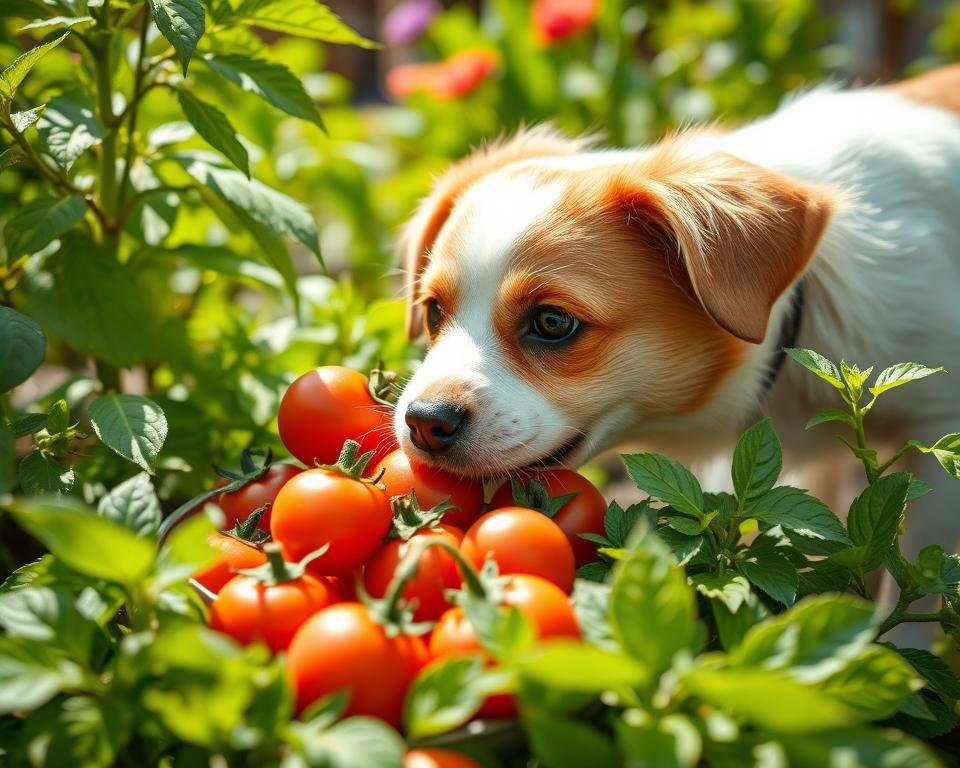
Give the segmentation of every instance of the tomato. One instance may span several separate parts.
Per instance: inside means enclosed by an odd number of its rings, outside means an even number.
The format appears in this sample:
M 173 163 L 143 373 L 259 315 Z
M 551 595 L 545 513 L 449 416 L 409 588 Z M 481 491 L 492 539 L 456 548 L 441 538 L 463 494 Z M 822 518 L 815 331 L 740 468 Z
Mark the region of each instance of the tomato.
M 531 621 L 540 640 L 564 637 L 580 639 L 580 632 L 575 613 L 567 595 L 551 582 L 536 576 L 519 574 L 512 576 L 504 592 L 503 604 L 515 607 Z M 432 661 L 453 655 L 472 653 L 482 650 L 471 625 L 460 607 L 454 607 L 444 613 L 430 635 L 429 652 Z M 515 697 L 508 694 L 498 694 L 489 697 L 480 711 L 481 716 L 494 717 L 511 717 L 517 714 Z
M 468 757 L 452 750 L 444 749 L 413 749 L 406 753 L 403 760 L 403 768 L 481 768 L 480 764 Z
M 479 570 L 488 554 L 492 555 L 502 574 L 532 574 L 547 579 L 569 593 L 573 587 L 575 568 L 573 550 L 563 531 L 549 518 L 539 512 L 521 507 L 507 507 L 486 513 L 468 529 L 461 544 L 461 552 Z
M 342 599 L 330 582 L 305 574 L 299 578 L 267 585 L 252 576 L 236 576 L 221 589 L 210 610 L 210 626 L 229 635 L 242 644 L 247 645 L 261 639 L 274 652 L 286 649 L 302 624 L 314 614 Z
M 346 440 L 353 439 L 361 444 L 361 454 L 375 449 L 374 463 L 397 447 L 392 428 L 392 412 L 389 408 L 376 402 L 369 392 L 367 378 L 361 373 L 339 366 L 324 366 L 304 373 L 289 386 L 280 403 L 278 418 L 279 433 L 282 441 L 291 454 L 308 466 L 335 463 Z
M 566 534 L 573 548 L 577 567 L 597 559 L 596 545 L 580 537 L 583 532 L 604 535 L 604 518 L 608 506 L 602 494 L 591 482 L 578 473 L 563 468 L 534 473 L 529 476 L 540 483 L 552 498 L 575 493 L 575 497 L 566 503 L 553 515 L 552 519 Z M 509 481 L 495 491 L 489 507 L 493 509 L 515 505 L 510 484 Z
M 254 568 L 266 563 L 266 557 L 262 551 L 255 546 L 229 535 L 215 534 L 209 538 L 209 542 L 212 546 L 221 550 L 223 554 L 210 564 L 195 573 L 193 578 L 211 592 L 218 593 L 225 584 L 235 577 L 238 570 Z
M 382 626 L 375 622 L 367 608 L 359 603 L 343 603 L 322 610 L 305 622 L 293 639 L 288 651 L 286 667 L 296 699 L 298 711 L 302 711 L 316 700 L 340 690 L 350 690 L 350 699 L 345 711 L 347 715 L 366 715 L 380 718 L 395 726 L 400 726 L 405 695 L 414 678 L 426 661 L 426 649 L 422 639 L 401 634 L 389 637 Z
M 383 472 L 379 482 L 385 487 L 388 497 L 406 495 L 415 490 L 421 508 L 427 510 L 447 500 L 456 507 L 443 515 L 442 522 L 466 530 L 482 512 L 484 500 L 484 487 L 481 481 L 452 475 L 431 467 L 411 461 L 402 450 L 396 450 L 387 455 L 372 474 L 377 477 Z
M 402 595 L 406 601 L 416 600 L 416 607 L 412 618 L 417 621 L 435 620 L 450 606 L 443 594 L 445 589 L 458 589 L 461 584 L 461 576 L 455 561 L 449 553 L 437 547 L 431 547 L 424 552 L 415 575 L 408 582 Z M 386 593 L 397 566 L 409 549 L 409 544 L 398 539 L 393 539 L 384 544 L 367 564 L 364 570 L 364 587 L 372 597 L 382 598 Z M 452 526 L 442 525 L 436 528 L 419 531 L 410 538 L 435 537 L 458 547 L 464 535 L 463 531 Z
M 310 564 L 310 573 L 325 575 L 345 574 L 366 562 L 380 546 L 391 526 L 392 514 L 388 498 L 381 489 L 372 484 L 327 470 L 313 469 L 302 472 L 287 482 L 277 495 L 273 505 L 271 524 L 272 537 L 282 545 L 285 557 L 291 561 L 298 561 L 326 544 L 330 547 L 322 556 Z
M 253 511 L 265 505 L 267 508 L 257 524 L 260 530 L 270 531 L 271 506 L 277 494 L 283 485 L 302 470 L 294 465 L 287 463 L 277 463 L 271 465 L 261 477 L 248 483 L 239 490 L 220 494 L 216 499 L 216 503 L 224 513 L 225 517 L 224 529 L 231 529 L 236 525 L 245 521 Z M 230 481 L 223 479 L 220 484 L 225 484 Z

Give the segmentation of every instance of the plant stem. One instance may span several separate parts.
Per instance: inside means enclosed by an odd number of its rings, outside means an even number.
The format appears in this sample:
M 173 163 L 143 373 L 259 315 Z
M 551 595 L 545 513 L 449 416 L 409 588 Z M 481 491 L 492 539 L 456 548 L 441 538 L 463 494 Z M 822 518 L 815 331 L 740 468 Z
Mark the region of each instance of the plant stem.
M 138 56 L 135 71 L 134 85 L 130 101 L 126 110 L 128 117 L 127 137 L 122 174 L 118 192 L 118 227 L 122 227 L 123 221 L 127 214 L 124 204 L 126 197 L 135 146 L 135 135 L 140 103 L 145 91 L 143 87 L 145 50 L 147 33 L 149 21 L 149 11 L 144 7 L 140 31 Z
M 118 207 L 118 191 L 116 170 L 117 152 L 117 137 L 118 121 L 113 111 L 111 70 L 112 38 L 110 31 L 110 0 L 104 0 L 101 17 L 101 27 L 105 33 L 94 57 L 94 63 L 97 86 L 98 108 L 100 119 L 107 130 L 101 145 L 100 162 L 101 166 L 100 173 L 101 184 L 100 191 L 101 204 L 106 215 L 103 236 L 103 245 L 105 250 L 112 258 L 117 259 L 119 254 L 119 231 L 116 219 Z
M 881 624 L 877 631 L 877 636 L 880 637 L 894 627 L 902 623 L 920 623 L 939 622 L 942 617 L 941 611 L 930 613 L 914 613 L 906 610 L 910 600 L 905 600 L 901 595 L 901 599 L 888 617 Z
M 916 446 L 907 443 L 889 459 L 877 468 L 877 473 L 879 477 L 881 475 L 901 458 Z
M 863 421 L 864 411 L 855 404 L 853 406 L 854 427 L 858 448 L 864 451 L 867 449 L 867 443 Z M 859 457 L 864 466 L 868 482 L 873 483 L 879 475 L 877 468 L 871 466 L 869 460 L 863 457 Z

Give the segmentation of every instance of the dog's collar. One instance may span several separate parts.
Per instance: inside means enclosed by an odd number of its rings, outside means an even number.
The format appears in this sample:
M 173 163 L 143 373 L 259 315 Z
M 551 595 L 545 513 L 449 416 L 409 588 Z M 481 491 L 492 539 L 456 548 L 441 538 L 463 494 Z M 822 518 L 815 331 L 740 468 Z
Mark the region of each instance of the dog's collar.
M 781 325 L 776 347 L 769 363 L 762 383 L 761 396 L 767 395 L 775 383 L 782 369 L 786 356 L 785 349 L 794 347 L 796 345 L 803 317 L 804 303 L 804 285 L 802 280 L 796 284 L 793 290 L 788 310 Z

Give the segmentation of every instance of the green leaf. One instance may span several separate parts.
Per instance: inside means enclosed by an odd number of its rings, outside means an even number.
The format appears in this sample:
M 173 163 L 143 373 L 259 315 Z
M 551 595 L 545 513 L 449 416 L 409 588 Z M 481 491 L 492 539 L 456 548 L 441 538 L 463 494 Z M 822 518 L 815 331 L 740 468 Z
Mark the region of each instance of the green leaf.
M 511 606 L 496 606 L 485 600 L 468 595 L 463 599 L 462 608 L 473 629 L 479 643 L 497 659 L 506 659 L 514 657 L 533 646 L 537 638 L 537 632 L 531 620 L 516 608 Z
M 877 396 L 889 390 L 943 371 L 943 367 L 931 368 L 915 363 L 902 363 L 887 368 L 881 372 L 869 390 L 873 395 Z
M 904 704 L 900 711 L 890 718 L 887 723 L 913 736 L 928 740 L 947 734 L 960 724 L 960 719 L 938 695 L 925 691 L 918 694 L 913 694 Z
M 50 435 L 58 435 L 67 431 L 70 425 L 69 414 L 69 407 L 65 399 L 58 399 L 49 407 L 47 415 L 47 430 Z
M 702 535 L 691 536 L 680 533 L 669 527 L 661 527 L 656 531 L 656 535 L 667 544 L 680 565 L 686 565 L 700 552 L 704 544 L 704 539 Z
M 189 63 L 199 41 L 205 30 L 205 15 L 204 8 L 200 0 L 148 0 L 152 16 L 157 26 L 176 51 L 182 66 L 183 74 L 186 75 Z
M 16 131 L 22 134 L 39 120 L 47 105 L 42 105 L 31 109 L 17 112 L 10 114 L 11 121 Z
M 237 20 L 247 24 L 296 36 L 319 40 L 325 42 L 355 45 L 364 48 L 377 48 L 377 44 L 361 36 L 345 24 L 326 6 L 313 0 L 245 0 L 232 16 L 231 20 Z
M 156 460 L 167 436 L 167 422 L 162 410 L 150 399 L 142 396 L 109 394 L 97 398 L 90 404 L 89 415 L 95 432 L 102 442 L 116 452 L 152 474 Z
M 123 525 L 141 536 L 156 536 L 162 516 L 160 504 L 147 473 L 139 473 L 114 488 L 101 498 L 98 505 L 98 514 Z
M 535 654 L 524 659 L 520 664 L 520 674 L 551 688 L 563 691 L 599 694 L 606 690 L 619 689 L 625 686 L 634 687 L 648 682 L 648 675 L 645 668 L 624 655 L 574 641 L 556 640 L 538 650 Z
M 74 164 L 86 151 L 100 143 L 106 135 L 106 131 L 96 114 L 94 108 L 85 95 L 77 92 L 67 95 L 54 97 L 47 105 L 37 125 L 40 136 L 48 152 L 63 169 L 70 170 Z
M 184 244 L 171 249 L 151 248 L 141 252 L 144 258 L 165 260 L 177 263 L 183 263 L 214 271 L 225 276 L 240 278 L 257 282 L 275 289 L 283 289 L 284 281 L 278 271 L 259 262 L 246 258 L 225 247 Z
M 117 754 L 128 739 L 133 722 L 134 711 L 118 698 L 79 696 L 55 700 L 33 713 L 25 720 L 20 743 L 26 743 L 33 764 L 51 768 L 111 768 L 117 764 Z
M 757 667 L 786 670 L 794 678 L 807 682 L 821 680 L 843 668 L 847 660 L 861 653 L 871 643 L 877 624 L 873 606 L 862 600 L 844 595 L 829 594 L 805 599 L 783 613 L 766 621 L 750 630 L 741 643 L 730 655 L 730 663 L 740 668 Z
M 75 482 L 75 472 L 71 469 L 66 469 L 54 459 L 38 450 L 33 450 L 22 459 L 19 468 L 19 480 L 22 491 L 26 494 L 32 496 L 44 494 L 60 494 L 68 492 L 73 486 Z
M 82 679 L 82 671 L 78 665 L 63 658 L 51 648 L 28 638 L 0 636 L 0 716 L 21 710 L 31 710 L 44 704 L 62 689 L 79 685 Z
M 15 165 L 24 159 L 23 154 L 15 147 L 10 147 L 0 152 L 0 172 Z
M 912 666 L 926 681 L 929 687 L 945 698 L 954 699 L 960 699 L 960 680 L 942 658 L 926 650 L 907 648 L 894 648 L 897 652 L 907 660 Z
M 751 583 L 775 600 L 788 607 L 792 605 L 796 598 L 798 586 L 798 578 L 796 569 L 786 557 L 765 543 L 767 537 L 759 537 L 735 564 Z
M 838 421 L 843 423 L 853 428 L 854 424 L 853 418 L 848 412 L 835 408 L 825 408 L 810 419 L 805 425 L 805 429 L 824 423 Z
M 182 87 L 176 91 L 180 105 L 189 122 L 193 125 L 199 135 L 215 149 L 219 151 L 246 176 L 250 177 L 248 152 L 237 138 L 237 132 L 227 117 L 222 111 L 192 95 L 187 89 Z
M 703 516 L 704 497 L 699 483 L 693 475 L 679 463 L 659 454 L 651 453 L 641 453 L 622 456 L 627 472 L 641 490 L 671 506 L 680 512 L 698 518 Z
M 788 735 L 779 738 L 791 766 L 802 768 L 836 768 L 870 766 L 881 768 L 943 768 L 943 763 L 923 744 L 893 729 L 873 729 L 862 728 L 847 730 L 832 730 L 819 733 L 814 738 Z
M 449 731 L 464 724 L 476 714 L 489 692 L 485 658 L 480 654 L 472 656 L 448 657 L 427 666 L 416 678 L 407 695 L 404 708 L 404 725 L 410 739 L 419 739 Z
M 686 536 L 696 536 L 704 532 L 709 526 L 712 521 L 718 516 L 718 512 L 712 512 L 699 519 L 693 519 L 686 516 L 674 514 L 670 514 L 665 511 L 673 508 L 666 507 L 661 510 L 663 519 L 669 527 Z
M 627 653 L 647 667 L 653 680 L 669 668 L 676 653 L 680 651 L 695 651 L 699 637 L 694 594 L 688 585 L 684 571 L 675 562 L 664 544 L 653 535 L 647 535 L 627 557 L 618 564 L 612 588 L 610 610 L 612 630 L 616 639 Z
M 918 444 L 914 446 L 925 453 L 932 453 L 947 473 L 960 480 L 960 433 L 951 433 L 939 439 L 933 446 L 927 447 Z
M 8 307 L 0 306 L 0 393 L 7 392 L 25 381 L 33 374 L 43 361 L 46 347 L 45 335 L 39 326 L 30 318 Z
M 840 377 L 840 373 L 832 362 L 818 353 L 808 349 L 792 348 L 785 348 L 784 351 L 795 361 L 838 390 L 844 391 L 845 387 Z
M 0 94 L 7 99 L 13 99 L 22 81 L 39 60 L 44 57 L 47 53 L 62 42 L 69 33 L 65 32 L 64 34 L 52 40 L 34 47 L 17 58 L 12 63 L 5 67 L 0 75 Z
M 703 745 L 699 729 L 683 714 L 669 714 L 655 722 L 641 710 L 632 710 L 614 724 L 617 742 L 626 760 L 624 764 L 634 768 L 692 768 L 700 764 Z
M 649 500 L 645 500 L 631 505 L 624 509 L 615 501 L 611 502 L 604 516 L 604 530 L 607 539 L 613 547 L 626 547 L 627 538 L 637 523 L 650 509 Z
M 611 585 L 607 583 L 600 583 L 577 580 L 574 585 L 572 600 L 576 614 L 578 624 L 581 628 L 583 639 L 590 644 L 610 650 L 619 650 L 614 639 L 608 618 L 611 592 Z
M 53 240 L 69 230 L 83 219 L 86 207 L 83 199 L 77 195 L 64 198 L 43 197 L 35 199 L 20 208 L 7 222 L 4 229 L 4 234 L 8 255 L 15 258 L 41 250 Z
M 910 665 L 894 651 L 882 646 L 872 645 L 848 662 L 839 670 L 822 681 L 819 686 L 825 692 L 854 709 L 862 723 L 891 717 L 922 683 Z
M 4 425 L 0 420 L 0 494 L 6 494 L 12 492 L 15 485 L 15 459 L 14 436 Z
M 22 32 L 39 29 L 48 30 L 59 28 L 66 28 L 68 29 L 79 26 L 85 26 L 94 22 L 94 17 L 87 15 L 77 17 L 57 16 L 44 19 L 38 19 L 21 27 L 19 31 Z
M 308 764 L 333 768 L 370 768 L 374 766 L 385 768 L 401 768 L 406 747 L 401 737 L 381 720 L 368 717 L 352 717 L 335 724 L 326 730 L 314 730 L 309 738 L 304 738 L 305 729 L 298 731 Z
M 750 513 L 755 518 L 768 526 L 778 525 L 809 538 L 849 544 L 850 540 L 837 516 L 822 502 L 802 490 L 789 486 L 780 486 L 770 490 L 756 501 Z
M 151 568 L 155 558 L 155 548 L 153 543 L 108 520 L 74 499 L 64 498 L 55 500 L 34 500 L 18 499 L 10 506 L 15 518 L 20 525 L 49 549 L 52 554 L 72 569 L 96 578 L 123 584 L 133 583 L 143 578 Z
M 275 233 L 298 241 L 319 256 L 319 243 L 316 225 L 310 212 L 294 200 L 254 179 L 248 179 L 240 172 L 229 169 L 219 168 L 197 159 L 190 159 L 183 165 L 188 173 L 237 210 L 249 216 L 255 221 Z
M 204 58 L 205 63 L 215 72 L 247 91 L 255 94 L 286 114 L 312 122 L 323 129 L 323 122 L 312 99 L 308 96 L 300 80 L 281 64 L 250 58 L 240 54 L 207 54 Z
M 918 589 L 925 594 L 956 594 L 958 584 L 960 584 L 960 556 L 953 554 L 948 554 L 938 545 L 927 545 L 918 553 L 917 562 L 914 574 Z
M 722 601 L 711 601 L 710 605 L 720 640 L 724 649 L 729 651 L 739 646 L 749 631 L 770 615 L 766 607 L 760 602 L 755 594 L 749 594 L 735 614 L 730 611 Z
M 904 508 L 910 477 L 907 473 L 899 472 L 880 477 L 856 498 L 851 506 L 847 521 L 850 538 L 855 546 L 832 555 L 831 559 L 844 565 L 870 570 L 881 564 L 896 540 L 899 527 L 903 520 Z
M 586 765 L 592 768 L 616 768 L 622 764 L 610 739 L 591 726 L 579 721 L 554 715 L 539 709 L 523 712 L 523 720 L 532 751 L 544 768 L 581 768 Z
M 88 662 L 93 636 L 98 625 L 86 618 L 77 610 L 73 595 L 65 591 L 41 586 L 29 586 L 0 594 L 0 625 L 8 636 L 25 638 L 66 652 L 70 657 L 79 661 Z
M 782 469 L 782 454 L 780 444 L 769 418 L 759 422 L 743 433 L 738 442 L 734 452 L 732 468 L 733 483 L 741 511 L 748 511 L 755 501 L 774 487 Z
M 744 577 L 731 571 L 724 571 L 720 573 L 702 573 L 689 576 L 690 583 L 702 594 L 712 600 L 718 600 L 724 604 L 731 613 L 736 613 L 750 592 L 749 584 Z
M 862 394 L 862 387 L 873 371 L 873 367 L 868 368 L 862 372 L 856 364 L 850 364 L 841 359 L 840 366 L 841 375 L 851 394 L 851 399 L 855 402 L 859 402 Z
M 159 588 L 165 588 L 177 583 L 185 583 L 197 571 L 223 554 L 209 543 L 211 536 L 217 532 L 217 527 L 206 513 L 199 513 L 176 525 L 167 537 L 157 557 L 156 569 L 156 581 Z

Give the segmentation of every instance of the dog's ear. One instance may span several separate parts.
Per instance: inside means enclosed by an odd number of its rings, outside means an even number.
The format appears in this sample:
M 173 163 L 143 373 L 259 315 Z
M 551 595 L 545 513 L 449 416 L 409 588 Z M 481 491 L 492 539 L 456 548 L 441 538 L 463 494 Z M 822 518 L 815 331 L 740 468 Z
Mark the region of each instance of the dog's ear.
M 632 228 L 641 230 L 648 241 L 670 251 L 666 258 L 681 257 L 694 295 L 717 324 L 744 341 L 759 343 L 764 338 L 773 303 L 802 273 L 814 251 L 834 206 L 834 195 L 828 190 L 808 185 L 725 154 L 691 157 L 668 145 L 616 175 L 608 188 L 608 201 L 625 213 Z
M 407 329 L 410 338 L 416 338 L 422 331 L 422 312 L 417 301 L 420 278 L 429 260 L 430 251 L 459 198 L 467 188 L 489 173 L 499 170 L 508 164 L 537 157 L 571 155 L 583 150 L 595 137 L 566 138 L 549 125 L 540 125 L 522 130 L 509 139 L 495 141 L 475 151 L 446 171 L 435 183 L 429 196 L 425 198 L 404 229 L 400 241 L 401 260 L 406 273 Z

